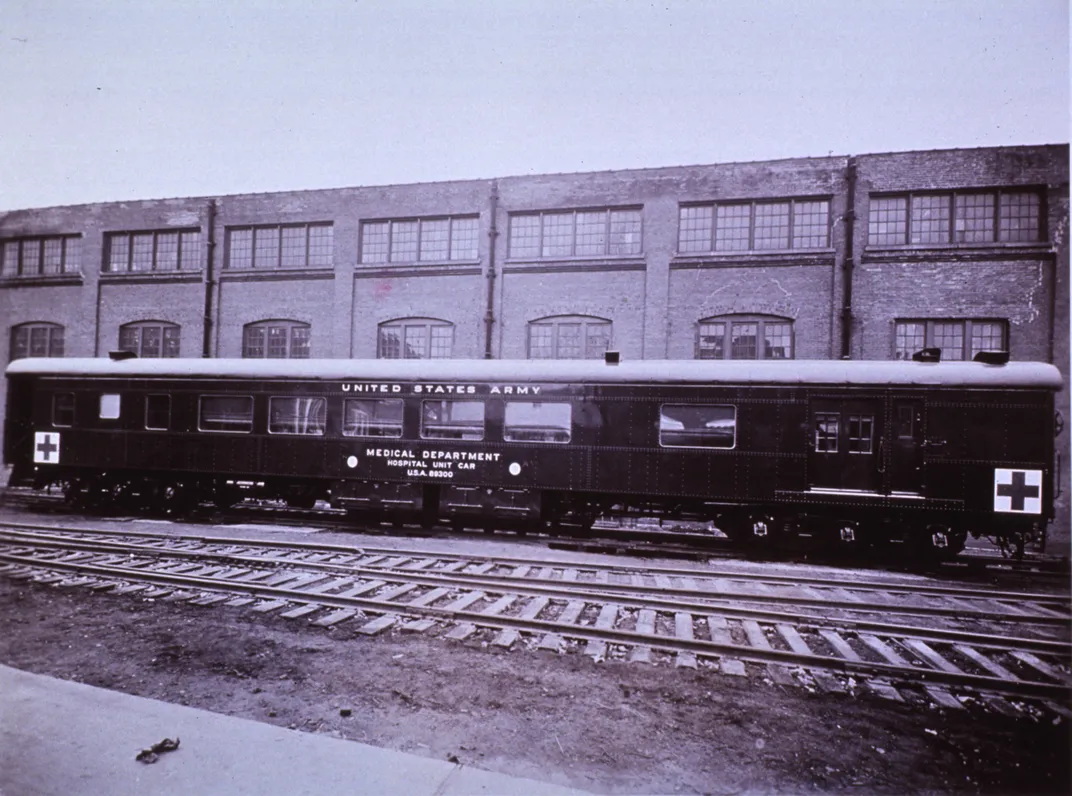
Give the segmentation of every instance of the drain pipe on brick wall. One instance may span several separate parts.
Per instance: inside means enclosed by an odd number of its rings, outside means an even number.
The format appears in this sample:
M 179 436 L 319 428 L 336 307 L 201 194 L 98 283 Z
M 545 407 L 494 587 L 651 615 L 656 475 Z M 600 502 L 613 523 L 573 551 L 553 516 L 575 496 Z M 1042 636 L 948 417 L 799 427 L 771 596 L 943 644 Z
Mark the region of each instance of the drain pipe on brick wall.
M 215 230 L 217 207 L 216 200 L 211 200 L 208 205 L 207 230 L 207 253 L 205 291 L 203 326 L 203 345 L 202 358 L 208 358 L 212 356 L 212 349 L 211 345 L 213 326 L 213 294 L 215 286 L 215 255 L 216 251 Z
M 857 167 L 855 157 L 849 157 L 847 169 L 847 209 L 843 217 L 845 225 L 846 247 L 843 265 L 843 297 L 841 313 L 841 359 L 851 359 L 851 329 L 853 320 L 852 307 L 852 295 L 854 260 L 854 244 L 856 212 L 855 206 L 856 200 Z
M 490 201 L 490 220 L 488 236 L 489 240 L 488 253 L 486 308 L 484 319 L 485 325 L 485 342 L 484 359 L 493 359 L 493 333 L 495 321 L 494 306 L 494 295 L 496 274 L 495 267 L 495 255 L 498 235 L 497 218 L 498 198 L 499 200 L 497 181 L 493 181 L 491 186 Z

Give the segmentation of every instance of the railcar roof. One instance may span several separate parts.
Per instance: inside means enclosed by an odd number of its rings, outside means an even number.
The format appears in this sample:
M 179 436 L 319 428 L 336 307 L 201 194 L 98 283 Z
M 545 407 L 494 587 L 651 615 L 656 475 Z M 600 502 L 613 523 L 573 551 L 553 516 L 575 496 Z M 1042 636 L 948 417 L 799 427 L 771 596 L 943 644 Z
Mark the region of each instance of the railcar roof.
M 1063 379 L 1055 366 L 1037 362 L 1010 362 L 1000 366 L 973 362 L 918 362 L 839 360 L 721 361 L 699 360 L 639 360 L 610 365 L 600 360 L 471 360 L 237 359 L 131 359 L 116 361 L 104 358 L 25 358 L 11 363 L 6 371 L 9 376 L 29 374 L 59 376 L 273 380 L 381 381 L 422 381 L 438 383 L 621 383 L 845 385 L 920 385 L 959 387 L 1015 387 L 1061 389 Z

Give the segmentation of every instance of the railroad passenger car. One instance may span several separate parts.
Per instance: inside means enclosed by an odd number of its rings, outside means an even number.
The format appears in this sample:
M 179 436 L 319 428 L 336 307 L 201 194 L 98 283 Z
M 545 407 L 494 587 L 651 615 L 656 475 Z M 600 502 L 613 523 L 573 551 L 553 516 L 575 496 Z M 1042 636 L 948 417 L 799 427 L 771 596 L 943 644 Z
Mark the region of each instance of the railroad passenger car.
M 22 359 L 9 365 L 4 455 L 15 485 L 61 485 L 76 503 L 111 501 L 176 511 L 207 500 L 225 506 L 252 495 L 310 507 L 318 499 L 377 519 L 525 529 L 589 525 L 600 515 L 639 514 L 710 521 L 732 538 L 778 545 L 801 537 L 845 545 L 897 542 L 955 553 L 969 532 L 1020 542 L 1043 532 L 1053 513 L 1055 394 L 1062 384 L 1056 367 L 1039 363 L 819 361 L 608 361 Z

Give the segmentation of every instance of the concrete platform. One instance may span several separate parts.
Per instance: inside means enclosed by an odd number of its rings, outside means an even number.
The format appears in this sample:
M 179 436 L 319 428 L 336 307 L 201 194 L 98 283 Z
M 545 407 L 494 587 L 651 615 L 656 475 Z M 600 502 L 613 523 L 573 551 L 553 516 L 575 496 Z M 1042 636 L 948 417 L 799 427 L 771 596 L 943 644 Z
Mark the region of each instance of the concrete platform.
M 95 794 L 152 796 L 310 794 L 405 794 L 409 795 L 486 794 L 565 795 L 583 792 L 534 780 L 524 779 L 324 736 L 319 736 L 29 673 L 0 665 L 0 796 Z M 135 761 L 136 753 L 165 739 L 180 737 L 179 749 L 161 754 L 154 765 Z

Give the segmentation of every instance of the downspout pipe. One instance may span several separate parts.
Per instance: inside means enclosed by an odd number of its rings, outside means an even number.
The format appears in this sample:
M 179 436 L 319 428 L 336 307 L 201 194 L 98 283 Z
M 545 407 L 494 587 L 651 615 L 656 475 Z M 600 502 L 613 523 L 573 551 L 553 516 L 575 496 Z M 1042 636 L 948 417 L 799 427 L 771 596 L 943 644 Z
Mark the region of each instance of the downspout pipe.
M 493 359 L 493 335 L 495 322 L 494 303 L 494 297 L 496 274 L 495 260 L 497 241 L 499 235 L 497 223 L 499 194 L 497 181 L 492 181 L 490 197 L 490 220 L 488 236 L 489 240 L 488 251 L 488 265 L 486 273 L 486 306 L 484 319 L 485 327 L 485 342 L 484 359 Z
M 207 234 L 208 241 L 207 252 L 203 327 L 203 343 L 202 358 L 210 358 L 212 350 L 211 346 L 213 326 L 213 295 L 216 282 L 215 276 L 216 272 L 215 265 L 216 248 L 215 231 L 217 211 L 217 200 L 211 200 L 208 205 Z
M 843 217 L 846 242 L 845 255 L 843 263 L 843 292 L 841 312 L 841 359 L 851 359 L 851 342 L 853 315 L 852 310 L 852 296 L 854 265 L 854 252 L 857 169 L 856 157 L 849 157 L 847 168 L 847 208 Z

